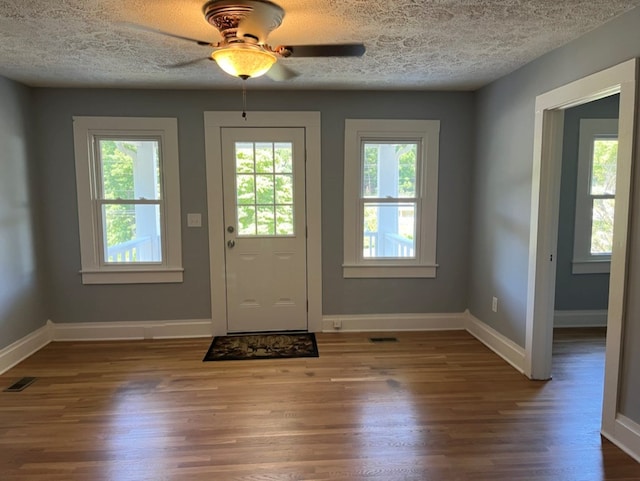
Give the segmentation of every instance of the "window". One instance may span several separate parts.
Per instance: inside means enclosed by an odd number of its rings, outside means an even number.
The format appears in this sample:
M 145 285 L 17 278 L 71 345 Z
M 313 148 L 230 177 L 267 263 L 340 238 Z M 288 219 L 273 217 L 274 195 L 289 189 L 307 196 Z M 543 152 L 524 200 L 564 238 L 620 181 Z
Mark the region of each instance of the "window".
M 439 120 L 355 120 L 347 119 L 345 123 L 344 245 L 343 277 L 435 277 L 437 266 L 435 262 L 436 245 L 438 156 Z
M 617 137 L 618 119 L 581 119 L 580 128 L 574 243 L 573 274 L 609 272 L 613 240 L 613 226 L 615 206 L 615 192 L 618 142 Z
M 74 136 L 81 250 L 82 282 L 88 284 L 182 282 L 180 214 L 177 139 L 177 119 L 154 118 L 74 117 Z

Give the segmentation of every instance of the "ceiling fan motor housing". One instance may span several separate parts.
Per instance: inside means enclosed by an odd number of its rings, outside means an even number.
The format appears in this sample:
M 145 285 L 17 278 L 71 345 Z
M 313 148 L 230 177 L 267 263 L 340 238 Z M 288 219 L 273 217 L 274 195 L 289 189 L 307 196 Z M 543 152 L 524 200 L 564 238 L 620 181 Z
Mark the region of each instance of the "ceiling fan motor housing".
M 263 43 L 270 32 L 280 26 L 285 14 L 284 10 L 276 4 L 266 0 L 211 0 L 203 5 L 203 12 L 206 20 L 218 30 L 228 44 L 247 41 L 248 36 L 249 41 L 253 40 L 258 43 Z M 239 24 L 252 15 L 260 16 L 260 32 L 245 32 L 245 38 L 240 39 L 237 35 Z

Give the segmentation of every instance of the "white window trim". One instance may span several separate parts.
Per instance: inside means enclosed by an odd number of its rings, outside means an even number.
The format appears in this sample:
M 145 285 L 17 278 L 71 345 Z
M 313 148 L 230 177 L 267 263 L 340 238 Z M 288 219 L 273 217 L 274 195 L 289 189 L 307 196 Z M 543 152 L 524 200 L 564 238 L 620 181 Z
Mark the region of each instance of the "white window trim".
M 576 201 L 573 256 L 572 265 L 572 274 L 610 273 L 611 255 L 594 255 L 590 253 L 592 210 L 590 203 L 589 189 L 593 152 L 593 142 L 595 138 L 602 136 L 618 137 L 618 119 L 581 119 L 580 123 Z
M 367 120 L 345 119 L 344 194 L 344 253 L 343 274 L 344 278 L 435 278 L 437 267 L 436 258 L 439 143 L 440 120 Z M 391 141 L 416 140 L 421 144 L 421 164 L 417 170 L 420 174 L 420 195 L 419 199 L 421 215 L 416 248 L 417 257 L 413 259 L 364 259 L 359 251 L 361 232 L 359 209 L 360 202 L 362 161 L 361 156 L 361 143 L 363 139 L 374 139 Z
M 73 123 L 81 260 L 81 272 L 83 284 L 155 283 L 174 283 L 183 281 L 179 179 L 177 119 L 173 118 L 97 117 L 73 117 Z M 164 211 L 163 262 L 159 264 L 129 265 L 103 265 L 99 239 L 95 227 L 99 219 L 94 208 L 92 189 L 92 145 L 94 136 L 117 136 L 125 135 L 158 136 L 161 140 Z

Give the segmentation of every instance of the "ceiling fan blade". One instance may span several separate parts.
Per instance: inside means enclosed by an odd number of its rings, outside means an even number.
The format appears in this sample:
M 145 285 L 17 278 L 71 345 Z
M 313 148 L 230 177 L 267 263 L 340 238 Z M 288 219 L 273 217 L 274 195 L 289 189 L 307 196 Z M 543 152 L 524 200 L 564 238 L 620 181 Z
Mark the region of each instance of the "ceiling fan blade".
M 164 65 L 162 66 L 165 68 L 170 68 L 168 69 L 187 67 L 192 65 L 197 64 L 203 61 L 209 60 L 213 61 L 214 60 L 210 57 L 202 57 L 204 58 L 200 58 L 186 61 L 172 64 Z
M 246 3 L 252 7 L 252 11 L 239 21 L 236 33 L 236 36 L 241 39 L 250 39 L 254 40 L 261 45 L 265 43 L 268 35 L 275 27 L 279 26 L 284 16 L 284 11 L 278 6 L 272 3 L 265 3 L 254 1 Z
M 284 81 L 292 79 L 298 77 L 300 74 L 286 66 L 282 65 L 280 62 L 276 62 L 269 70 L 265 75 L 275 81 Z
M 139 30 L 158 34 L 175 38 L 191 42 L 197 43 L 198 45 L 215 47 L 218 44 L 210 42 L 191 38 L 171 33 L 145 26 L 126 22 L 120 22 L 121 25 L 131 28 Z
M 309 45 L 289 46 L 277 47 L 276 50 L 279 51 L 283 49 L 290 52 L 290 54 L 284 56 L 299 57 L 361 57 L 365 52 L 365 46 L 362 44 L 328 44 L 326 45 Z

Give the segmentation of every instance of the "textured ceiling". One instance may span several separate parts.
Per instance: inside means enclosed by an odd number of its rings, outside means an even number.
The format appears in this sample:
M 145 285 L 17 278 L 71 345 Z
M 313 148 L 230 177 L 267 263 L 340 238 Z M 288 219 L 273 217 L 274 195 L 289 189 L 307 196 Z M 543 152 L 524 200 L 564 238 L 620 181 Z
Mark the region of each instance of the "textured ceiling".
M 512 71 L 546 52 L 558 47 L 640 4 L 638 0 L 276 0 L 287 11 L 283 24 L 268 37 L 270 45 L 363 42 L 368 50 L 362 58 L 289 58 L 281 61 L 301 74 L 297 79 L 277 83 L 265 77 L 251 80 L 253 87 L 299 89 L 474 89 Z M 212 48 L 128 27 L 125 22 L 212 42 L 220 40 L 218 32 L 206 22 L 202 14 L 202 0 L 0 0 L 0 75 L 34 86 L 167 88 L 237 88 L 239 81 L 221 72 L 213 62 L 202 62 L 181 68 L 167 68 L 172 64 L 208 56 Z

